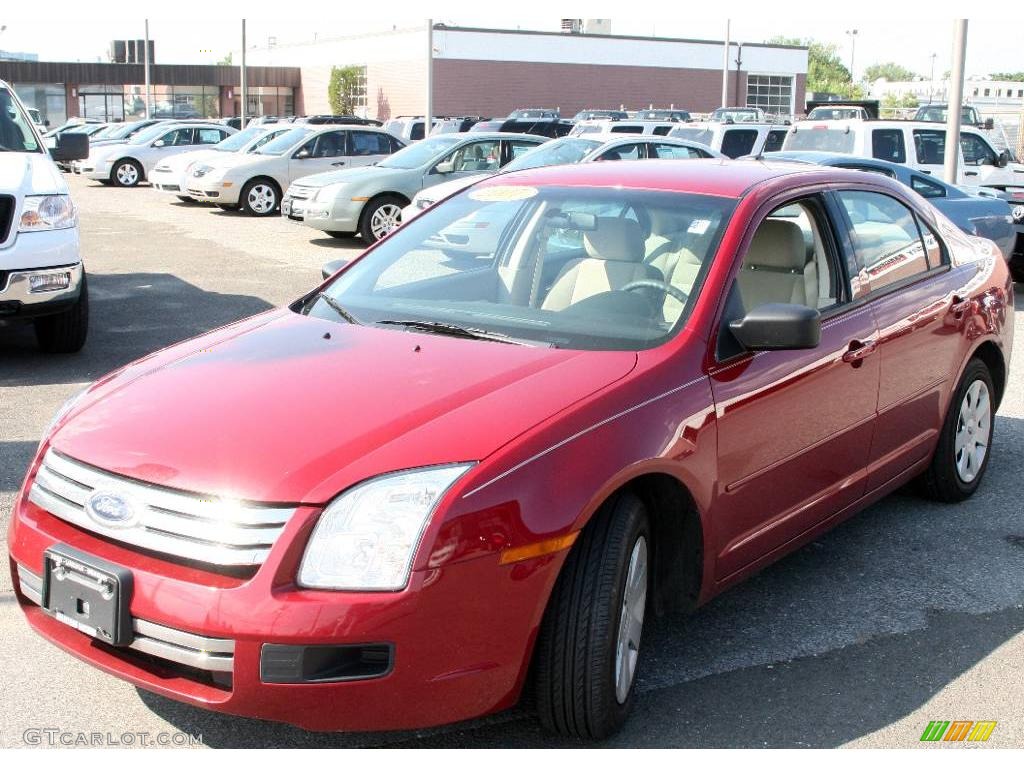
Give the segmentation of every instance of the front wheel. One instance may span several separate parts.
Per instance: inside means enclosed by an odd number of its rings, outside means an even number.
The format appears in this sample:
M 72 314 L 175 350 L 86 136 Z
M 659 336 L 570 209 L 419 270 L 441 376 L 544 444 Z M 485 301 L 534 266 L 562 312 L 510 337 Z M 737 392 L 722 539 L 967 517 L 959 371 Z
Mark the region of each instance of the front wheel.
M 386 236 L 399 227 L 401 223 L 401 211 L 404 204 L 402 200 L 393 196 L 382 196 L 368 203 L 366 208 L 363 212 L 360 227 L 360 236 L 368 243 L 373 243 Z
M 975 357 L 969 362 L 952 398 L 932 462 L 922 479 L 922 487 L 925 494 L 932 499 L 949 503 L 965 500 L 973 494 L 979 485 L 988 465 L 994 421 L 994 387 L 989 367 Z
M 111 171 L 111 180 L 116 186 L 123 187 L 135 187 L 143 180 L 143 172 L 141 166 L 135 160 L 129 159 L 117 161 Z
M 42 351 L 50 353 L 74 353 L 80 351 L 84 345 L 88 334 L 89 309 L 86 279 L 83 274 L 80 297 L 74 305 L 60 313 L 36 318 L 34 324 L 37 341 Z
M 625 721 L 632 704 L 648 592 L 651 550 L 648 517 L 642 501 L 630 494 L 621 494 L 604 505 L 582 532 L 565 561 L 545 613 L 537 643 L 536 661 L 536 698 L 539 718 L 547 729 L 573 738 L 604 739 L 618 730 Z
M 280 194 L 275 184 L 267 179 L 255 179 L 247 183 L 242 189 L 239 201 L 242 212 L 259 217 L 264 217 L 276 214 L 280 201 Z

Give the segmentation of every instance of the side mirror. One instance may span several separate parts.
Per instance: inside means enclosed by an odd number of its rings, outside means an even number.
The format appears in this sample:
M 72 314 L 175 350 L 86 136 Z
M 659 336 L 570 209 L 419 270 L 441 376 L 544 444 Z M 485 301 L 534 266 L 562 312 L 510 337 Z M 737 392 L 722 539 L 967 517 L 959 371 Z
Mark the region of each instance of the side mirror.
M 1011 159 L 1010 153 L 1008 149 L 1004 149 L 998 155 L 995 163 L 996 167 L 1002 168 L 1006 167 L 1009 163 Z
M 344 259 L 335 259 L 337 260 L 332 260 L 322 265 L 322 278 L 325 280 L 332 276 L 348 264 L 348 260 Z
M 43 126 L 49 128 L 51 124 L 51 122 L 47 119 L 45 119 L 43 124 L 45 125 Z
M 817 347 L 820 342 L 821 323 L 820 314 L 817 310 L 805 306 L 793 304 L 766 304 L 754 308 L 741 319 L 729 323 L 730 330 L 739 343 L 748 351 L 786 350 L 809 349 Z
M 439 174 L 449 174 L 455 171 L 455 166 L 454 161 L 444 161 L 439 163 L 435 166 L 434 171 Z
M 162 139 L 158 139 L 160 140 L 155 141 L 152 146 L 157 148 L 166 146 L 166 142 Z
M 987 118 L 984 122 L 983 126 L 985 130 L 994 130 L 994 118 Z
M 293 157 L 300 160 L 304 159 L 308 159 L 311 155 L 310 150 L 306 148 L 302 148 L 298 151 L 297 151 Z
M 82 133 L 62 133 L 55 136 L 55 144 L 49 151 L 53 160 L 64 162 L 83 159 L 89 157 L 89 137 Z

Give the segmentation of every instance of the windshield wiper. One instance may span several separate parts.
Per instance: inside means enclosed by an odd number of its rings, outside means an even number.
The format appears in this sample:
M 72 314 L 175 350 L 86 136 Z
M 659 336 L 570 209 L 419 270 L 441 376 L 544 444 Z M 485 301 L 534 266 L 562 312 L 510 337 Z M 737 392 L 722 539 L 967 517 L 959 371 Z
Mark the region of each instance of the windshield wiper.
M 359 321 L 336 300 L 324 291 L 320 291 L 315 295 L 321 299 L 333 310 L 341 317 L 349 323 L 359 325 Z
M 533 343 L 503 334 L 482 329 L 464 327 L 454 324 L 435 321 L 407 320 L 394 320 L 387 319 L 378 321 L 377 324 L 401 326 L 411 330 L 454 337 L 489 341 L 519 345 L 532 346 Z

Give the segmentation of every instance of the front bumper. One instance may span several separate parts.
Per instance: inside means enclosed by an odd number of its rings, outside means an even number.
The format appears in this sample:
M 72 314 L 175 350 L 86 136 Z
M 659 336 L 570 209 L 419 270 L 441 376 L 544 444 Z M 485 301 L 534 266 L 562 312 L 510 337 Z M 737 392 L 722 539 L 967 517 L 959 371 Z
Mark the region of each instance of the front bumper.
M 0 253 L 0 319 L 15 317 L 32 317 L 60 312 L 78 299 L 84 274 L 84 267 L 81 261 L 78 228 L 72 228 L 34 232 L 15 232 Z M 46 291 L 32 290 L 32 278 L 45 274 L 69 274 L 69 285 L 64 289 Z
M 545 600 L 562 559 L 500 567 L 495 556 L 485 555 L 455 564 L 414 571 L 407 589 L 392 593 L 333 592 L 299 589 L 293 581 L 306 542 L 320 510 L 301 506 L 287 524 L 265 562 L 254 571 L 240 574 L 219 573 L 164 559 L 91 534 L 52 515 L 30 502 L 24 490 L 16 502 L 9 533 L 12 579 L 25 616 L 34 630 L 76 657 L 149 691 L 211 710 L 290 723 L 306 729 L 363 731 L 420 728 L 476 717 L 511 706 L 518 698 Z M 134 586 L 129 608 L 142 645 L 115 649 L 55 619 L 38 605 L 44 551 L 58 542 L 131 570 Z M 370 679 L 356 678 L 338 682 L 268 683 L 269 672 L 260 665 L 270 646 L 327 646 L 340 644 L 386 645 L 393 650 L 388 672 Z M 177 646 L 178 658 L 167 658 L 167 646 Z
M 185 191 L 179 194 L 187 195 L 201 201 L 229 205 L 234 205 L 238 203 L 239 191 L 239 186 L 235 184 L 225 187 L 222 181 L 212 182 L 204 182 L 193 177 L 188 179 L 185 185 Z
M 72 172 L 76 175 L 80 175 L 95 180 L 105 180 L 110 178 L 113 162 L 109 160 L 94 161 L 87 159 L 72 162 L 71 167 Z
M 303 223 L 317 230 L 325 231 L 353 232 L 358 231 L 360 217 L 366 201 L 354 201 L 347 197 L 330 201 L 305 200 L 301 210 L 301 214 Z
M 150 174 L 149 179 L 151 187 L 160 192 L 176 195 L 186 195 L 187 193 L 182 191 L 185 183 L 182 175 L 171 172 L 154 169 Z

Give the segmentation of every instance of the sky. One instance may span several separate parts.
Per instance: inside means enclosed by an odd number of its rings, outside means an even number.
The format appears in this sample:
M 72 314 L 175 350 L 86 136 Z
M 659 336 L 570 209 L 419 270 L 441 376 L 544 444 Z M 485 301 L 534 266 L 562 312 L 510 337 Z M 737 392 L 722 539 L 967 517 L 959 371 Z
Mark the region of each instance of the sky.
M 72 61 L 105 61 L 111 39 L 142 37 L 147 10 L 158 63 L 214 63 L 240 44 L 240 18 L 219 12 L 199 12 L 199 18 L 183 19 L 166 14 L 167 5 L 138 0 L 131 5 L 94 2 L 86 6 L 95 13 L 81 16 L 81 5 L 67 4 L 65 13 L 46 13 L 46 17 L 9 15 L 0 9 L 0 49 L 38 53 L 41 60 Z M 840 18 L 819 15 L 824 3 L 806 4 L 806 14 L 800 2 L 747 3 L 743 0 L 730 0 L 732 41 L 761 42 L 778 34 L 835 43 L 848 67 L 852 48 L 848 30 L 857 29 L 854 66 L 858 76 L 872 63 L 894 61 L 928 78 L 934 53 L 936 77 L 950 68 L 954 6 L 930 0 L 928 13 L 899 16 L 899 5 L 859 1 L 851 5 L 860 13 Z M 281 3 L 246 2 L 248 43 L 264 45 L 271 36 L 284 43 L 424 24 L 424 13 L 435 13 L 434 21 L 455 25 L 557 31 L 560 19 L 547 14 L 541 2 L 502 0 L 502 16 L 482 14 L 485 3 L 391 4 L 388 17 L 352 15 L 351 4 L 328 5 L 301 3 L 298 8 L 319 8 L 314 22 L 305 13 L 300 21 L 283 14 Z M 613 33 L 722 40 L 727 19 L 692 13 L 674 13 L 663 6 L 651 5 L 652 13 L 625 13 L 623 3 L 589 3 L 576 14 L 611 18 Z M 1024 69 L 1020 25 L 993 18 L 970 20 L 966 70 L 968 76 Z M 777 13 L 757 15 L 766 6 Z M 111 5 L 111 14 L 104 13 L 104 5 Z M 919 2 L 905 8 L 927 7 Z M 46 21 L 59 16 L 60 24 Z M 63 0 L 50 0 L 57 7 Z M 572 13 L 572 5 L 561 12 Z

